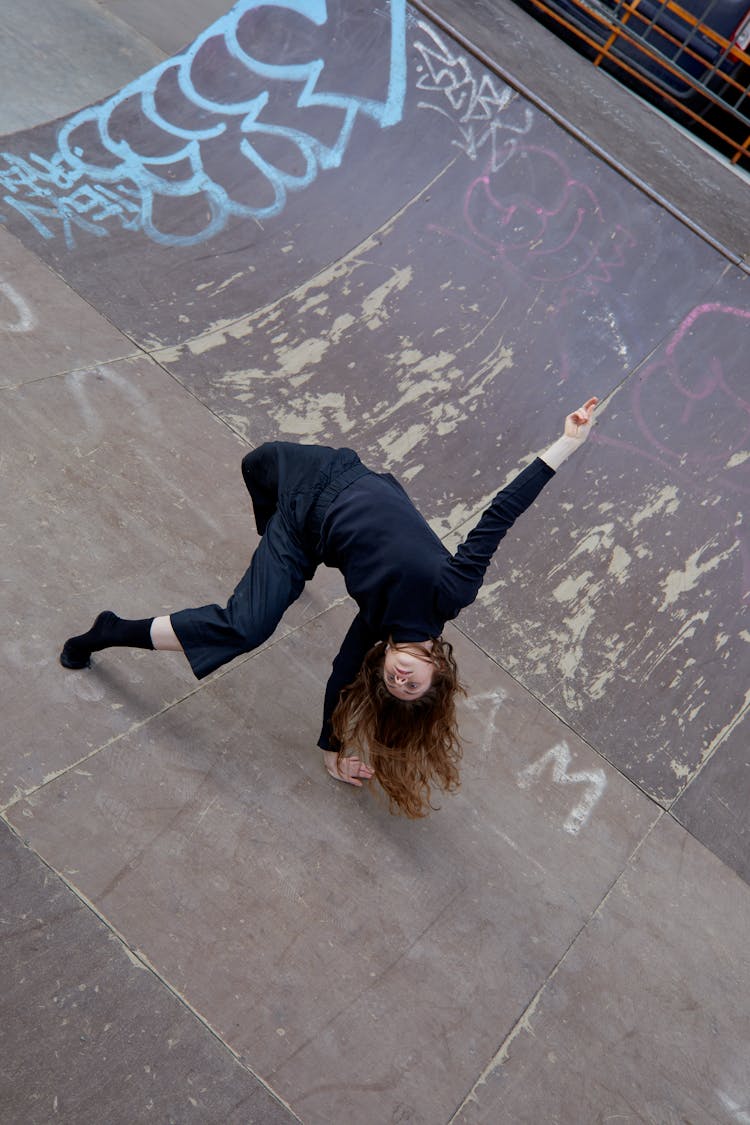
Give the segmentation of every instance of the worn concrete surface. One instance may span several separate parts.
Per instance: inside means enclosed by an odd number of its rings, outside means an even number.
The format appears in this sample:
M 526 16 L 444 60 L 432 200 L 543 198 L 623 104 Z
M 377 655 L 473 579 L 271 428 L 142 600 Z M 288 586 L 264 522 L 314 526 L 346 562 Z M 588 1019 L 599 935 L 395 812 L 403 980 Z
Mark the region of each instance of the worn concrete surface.
M 662 1123 L 741 1122 L 747 1116 L 748 1042 L 750 1038 L 750 1010 L 746 1002 L 750 965 L 744 951 L 750 916 L 746 886 L 715 857 L 665 816 L 647 838 L 604 903 L 474 1089 L 454 1120 L 459 1125 L 492 1125 L 499 1120 L 531 1125 L 541 1122 L 645 1121 Z
M 474 691 L 462 719 L 468 742 L 464 789 L 421 825 L 397 820 L 382 806 L 329 780 L 312 750 L 313 727 L 326 667 L 316 657 L 351 620 L 350 607 L 341 607 L 282 641 L 172 711 L 111 744 L 106 750 L 8 810 L 8 818 L 42 856 L 70 872 L 81 891 L 240 1055 L 246 1057 L 306 1122 L 387 1120 L 397 1104 L 422 1121 L 442 1120 L 477 1076 L 477 1062 L 492 1056 L 499 1032 L 543 983 L 617 877 L 660 810 L 550 714 L 535 707 L 532 726 L 525 691 L 454 631 L 463 670 Z M 559 790 L 544 759 L 565 743 L 572 770 L 590 777 L 591 792 Z M 278 692 L 272 710 L 263 706 L 274 694 L 282 670 L 296 690 Z M 346 1078 L 366 1058 L 367 1070 L 351 1088 Z M 589 847 L 597 851 L 597 865 L 582 862 Z M 409 1063 L 398 1055 L 407 1043 Z
M 97 0 L 57 0 L 53 5 L 41 0 L 24 0 L 23 4 L 5 0 L 0 7 L 2 30 L 0 37 L 0 71 L 2 78 L 0 101 L 0 133 L 10 133 L 68 114 L 104 97 L 162 60 L 165 56 L 157 44 L 120 21 L 109 17 Z
M 675 803 L 672 810 L 677 820 L 745 879 L 750 883 L 750 825 L 748 821 L 748 809 L 750 805 L 750 743 L 746 719 L 739 721 L 733 729 L 727 730 L 720 752 L 712 756 L 700 774 Z
M 4 805 L 80 761 L 106 743 L 190 694 L 197 685 L 185 660 L 143 652 L 104 662 L 93 676 L 60 676 L 57 650 L 48 643 L 50 635 L 65 637 L 86 628 L 99 608 L 111 608 L 125 616 L 140 617 L 225 599 L 247 566 L 257 539 L 239 462 L 248 447 L 176 384 L 154 361 L 143 355 L 50 376 L 9 389 L 4 404 L 3 472 L 0 481 L 7 547 L 19 580 L 4 583 L 0 595 L 4 618 L 5 718 L 13 730 L 27 733 L 7 744 L 0 768 L 0 804 Z M 346 594 L 342 578 L 334 571 L 322 571 L 279 627 L 278 634 L 314 618 Z M 27 691 L 29 667 L 34 667 L 35 691 Z M 64 358 L 65 329 L 60 332 L 60 355 Z M 33 303 L 34 290 L 26 290 L 23 299 Z
M 157 1120 L 174 1125 L 291 1125 L 297 1118 L 274 1098 L 223 1045 L 212 1032 L 111 929 L 58 876 L 2 825 L 0 829 L 0 872 L 3 975 L 0 996 L 0 1119 L 26 1125 L 52 1121 L 75 1122 L 79 1125 L 130 1125 L 135 1121 Z
M 37 50 L 56 26 L 29 25 L 25 80 L 41 88 L 16 134 L 0 143 L 0 392 L 4 421 L 0 474 L 6 551 L 0 928 L 2 1124 L 142 1122 L 466 1123 L 741 1122 L 748 1113 L 747 920 L 748 545 L 743 523 L 749 458 L 746 373 L 749 282 L 743 273 L 410 9 L 400 41 L 397 4 L 258 9 L 236 28 L 253 65 L 231 50 L 231 19 L 205 39 L 188 72 L 165 61 L 157 83 L 115 70 L 123 41 L 164 61 L 222 9 L 176 0 L 156 10 L 135 0 L 70 8 L 81 49 Z M 466 746 L 462 790 L 419 824 L 392 817 L 377 799 L 329 780 L 314 748 L 327 669 L 353 611 L 337 575 L 321 571 L 267 646 L 198 685 L 178 655 L 108 650 L 83 674 L 58 667 L 59 644 L 105 606 L 138 617 L 226 596 L 256 542 L 238 462 L 246 449 L 274 436 L 357 446 L 375 467 L 398 472 L 439 534 L 456 543 L 500 484 L 556 434 L 562 415 L 591 390 L 606 399 L 592 441 L 551 483 L 502 548 L 479 600 L 450 629 L 471 694 L 461 710 Z M 78 108 L 57 70 L 96 45 L 95 101 L 136 83 L 71 131 L 44 122 Z M 9 81 L 0 110 L 9 125 L 27 87 Z M 299 107 L 300 85 L 317 57 L 325 64 Z M 549 81 L 525 55 L 526 80 Z M 558 59 L 547 36 L 540 59 Z

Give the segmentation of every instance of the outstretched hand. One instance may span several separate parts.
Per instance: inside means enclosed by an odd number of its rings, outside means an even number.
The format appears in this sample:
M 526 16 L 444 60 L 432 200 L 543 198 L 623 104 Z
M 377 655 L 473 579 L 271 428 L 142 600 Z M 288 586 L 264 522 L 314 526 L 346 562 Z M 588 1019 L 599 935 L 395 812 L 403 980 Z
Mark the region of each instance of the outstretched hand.
M 583 406 L 566 417 L 564 431 L 565 436 L 574 438 L 581 442 L 585 440 L 590 430 L 594 411 L 599 401 L 597 397 L 590 397 Z
M 334 779 L 358 787 L 362 786 L 362 779 L 369 780 L 374 776 L 374 770 L 356 756 L 348 757 L 339 760 L 336 751 L 323 751 L 326 770 Z

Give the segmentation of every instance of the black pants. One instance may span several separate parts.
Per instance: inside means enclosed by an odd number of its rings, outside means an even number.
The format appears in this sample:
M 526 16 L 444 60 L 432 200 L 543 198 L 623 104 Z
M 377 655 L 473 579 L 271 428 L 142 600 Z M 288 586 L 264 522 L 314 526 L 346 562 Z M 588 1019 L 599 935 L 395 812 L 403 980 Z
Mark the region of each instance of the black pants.
M 171 624 L 197 678 L 202 678 L 237 656 L 255 649 L 272 635 L 287 608 L 300 596 L 305 584 L 313 575 L 322 558 L 321 529 L 325 514 L 332 501 L 344 488 L 369 472 L 352 450 L 274 442 L 264 444 L 244 457 L 241 471 L 252 500 L 257 529 L 262 538 L 249 566 L 225 607 L 210 605 L 172 613 Z

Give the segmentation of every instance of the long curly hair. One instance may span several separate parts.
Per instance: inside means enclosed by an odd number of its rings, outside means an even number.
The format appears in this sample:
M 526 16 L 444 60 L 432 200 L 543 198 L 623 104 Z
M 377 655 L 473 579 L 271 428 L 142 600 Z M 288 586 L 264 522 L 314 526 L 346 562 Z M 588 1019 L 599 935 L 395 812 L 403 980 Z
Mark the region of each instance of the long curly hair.
M 383 677 L 386 644 L 380 641 L 367 653 L 355 681 L 342 691 L 332 718 L 334 742 L 340 760 L 354 753 L 368 762 L 388 799 L 390 811 L 402 813 L 410 818 L 422 818 L 430 812 L 433 785 L 445 792 L 455 792 L 460 786 L 458 766 L 462 756 L 456 716 L 456 695 L 466 693 L 460 683 L 451 644 L 441 638 L 434 638 L 430 650 L 414 645 L 389 643 L 391 647 L 409 652 L 423 659 L 427 656 L 433 665 L 432 683 L 423 695 L 413 700 L 402 701 L 390 694 Z

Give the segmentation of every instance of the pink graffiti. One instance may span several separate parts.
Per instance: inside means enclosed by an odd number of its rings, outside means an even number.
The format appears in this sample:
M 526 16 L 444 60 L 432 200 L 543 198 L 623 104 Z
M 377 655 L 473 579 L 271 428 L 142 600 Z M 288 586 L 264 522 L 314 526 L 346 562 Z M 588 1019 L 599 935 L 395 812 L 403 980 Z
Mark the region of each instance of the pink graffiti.
M 719 339 L 726 345 L 731 338 L 731 330 L 722 333 L 712 318 L 718 316 L 750 320 L 750 311 L 715 303 L 708 303 L 696 307 L 683 320 L 666 346 L 663 358 L 649 365 L 639 376 L 634 386 L 633 397 L 634 412 L 639 428 L 650 444 L 668 461 L 679 461 L 707 467 L 728 462 L 733 453 L 740 452 L 750 436 L 750 400 L 738 388 L 745 380 L 747 340 L 738 339 L 736 358 L 737 370 L 726 370 L 726 358 L 712 354 Z M 658 435 L 651 419 L 659 416 L 647 401 L 648 393 L 658 375 L 665 375 L 679 397 L 669 402 L 679 413 L 677 427 L 669 426 L 669 445 Z M 706 441 L 696 440 L 696 430 L 704 429 L 710 443 L 720 421 L 721 446 L 709 453 Z M 733 474 L 731 487 L 750 492 L 750 486 L 737 480 L 738 474 Z M 696 337 L 704 331 L 707 317 L 711 319 L 711 331 L 701 340 Z M 691 426 L 698 403 L 703 407 L 700 418 Z M 704 359 L 701 353 L 707 348 L 709 352 Z
M 750 458 L 741 456 L 750 450 L 750 401 L 747 378 L 747 332 L 737 331 L 738 323 L 750 321 L 750 310 L 714 302 L 697 306 L 683 318 L 658 359 L 646 366 L 633 382 L 631 401 L 633 417 L 645 445 L 611 437 L 601 432 L 593 434 L 598 443 L 620 448 L 657 464 L 689 488 L 697 486 L 707 499 L 730 493 L 746 495 L 750 492 Z M 738 527 L 738 543 L 743 569 L 743 597 L 750 597 L 750 529 Z M 665 394 L 665 383 L 671 393 Z
M 474 244 L 507 267 L 533 281 L 567 283 L 577 279 L 589 293 L 612 281 L 614 271 L 623 266 L 625 250 L 634 245 L 634 239 L 621 225 L 607 225 L 597 197 L 590 187 L 573 177 L 562 158 L 547 148 L 510 142 L 508 156 L 496 175 L 487 169 L 470 184 L 464 198 L 463 217 Z
M 561 156 L 545 148 L 523 144 L 514 137 L 503 146 L 502 159 L 495 168 L 491 163 L 467 186 L 462 207 L 463 231 L 459 232 L 432 224 L 427 229 L 457 240 L 479 251 L 524 282 L 554 282 L 556 311 L 560 311 L 578 292 L 594 293 L 613 280 L 614 273 L 625 264 L 625 252 L 636 244 L 631 233 L 619 224 L 609 225 L 593 190 L 572 176 Z

